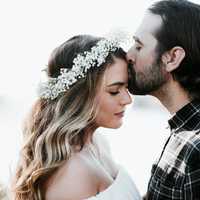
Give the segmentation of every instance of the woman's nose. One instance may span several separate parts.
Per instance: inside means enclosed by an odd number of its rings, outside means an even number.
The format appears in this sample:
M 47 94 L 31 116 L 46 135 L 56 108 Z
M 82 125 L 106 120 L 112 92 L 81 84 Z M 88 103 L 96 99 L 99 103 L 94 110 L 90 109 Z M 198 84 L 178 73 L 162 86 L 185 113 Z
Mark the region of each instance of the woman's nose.
M 125 91 L 125 92 L 122 97 L 121 102 L 122 105 L 127 105 L 131 103 L 132 103 L 132 99 L 131 96 L 128 91 Z

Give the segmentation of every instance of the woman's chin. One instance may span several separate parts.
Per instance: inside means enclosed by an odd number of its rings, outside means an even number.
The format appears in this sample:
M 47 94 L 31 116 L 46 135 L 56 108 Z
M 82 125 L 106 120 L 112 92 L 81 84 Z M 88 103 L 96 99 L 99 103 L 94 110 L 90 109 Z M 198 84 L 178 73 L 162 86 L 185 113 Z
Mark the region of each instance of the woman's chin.
M 118 123 L 107 125 L 105 128 L 117 129 L 121 127 L 123 123 L 122 122 L 118 122 Z

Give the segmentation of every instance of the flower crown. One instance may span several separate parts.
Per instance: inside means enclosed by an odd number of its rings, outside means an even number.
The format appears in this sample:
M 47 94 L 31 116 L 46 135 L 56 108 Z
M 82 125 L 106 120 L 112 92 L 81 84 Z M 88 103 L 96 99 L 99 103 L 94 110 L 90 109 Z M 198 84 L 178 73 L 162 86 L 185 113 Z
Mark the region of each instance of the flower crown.
M 48 77 L 48 80 L 40 85 L 39 92 L 39 96 L 42 98 L 46 99 L 50 99 L 52 100 L 58 97 L 59 94 L 64 92 L 68 90 L 70 87 L 72 85 L 80 79 L 86 76 L 88 70 L 92 67 L 98 67 L 102 65 L 105 61 L 110 52 L 112 52 L 116 51 L 119 47 L 119 43 L 115 40 L 102 39 L 94 46 L 92 47 L 90 51 L 86 51 L 76 56 L 73 61 L 73 65 L 71 69 L 63 68 L 60 69 L 60 75 L 56 78 L 52 78 Z

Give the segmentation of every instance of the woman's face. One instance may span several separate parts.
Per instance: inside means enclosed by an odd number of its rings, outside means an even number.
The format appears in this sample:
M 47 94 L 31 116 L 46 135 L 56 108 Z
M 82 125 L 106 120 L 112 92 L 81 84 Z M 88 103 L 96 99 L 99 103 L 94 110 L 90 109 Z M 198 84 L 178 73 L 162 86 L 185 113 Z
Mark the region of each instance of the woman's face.
M 98 93 L 97 92 L 98 111 L 95 122 L 97 127 L 114 128 L 119 128 L 122 124 L 122 119 L 124 115 L 126 105 L 131 103 L 132 101 L 127 89 L 128 85 L 128 71 L 127 64 L 123 59 L 115 58 L 114 59 L 114 63 L 108 66 L 104 74 L 104 77 L 102 82 L 102 86 Z

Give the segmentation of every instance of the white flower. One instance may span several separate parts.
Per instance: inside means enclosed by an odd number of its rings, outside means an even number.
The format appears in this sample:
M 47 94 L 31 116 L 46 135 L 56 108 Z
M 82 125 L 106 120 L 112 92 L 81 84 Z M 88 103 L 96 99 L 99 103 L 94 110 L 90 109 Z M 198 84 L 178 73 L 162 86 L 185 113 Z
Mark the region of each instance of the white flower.
M 41 98 L 54 100 L 61 93 L 67 91 L 70 87 L 72 85 L 76 82 L 81 78 L 86 76 L 88 70 L 96 65 L 98 67 L 102 65 L 105 61 L 110 52 L 114 52 L 119 46 L 118 42 L 115 40 L 110 40 L 104 39 L 97 42 L 97 44 L 93 47 L 92 47 L 90 51 L 86 51 L 82 54 L 78 54 L 74 59 L 72 68 L 70 70 L 66 68 L 61 68 L 60 71 L 60 75 L 56 78 L 49 78 L 47 82 L 41 84 L 39 90 L 39 95 Z

